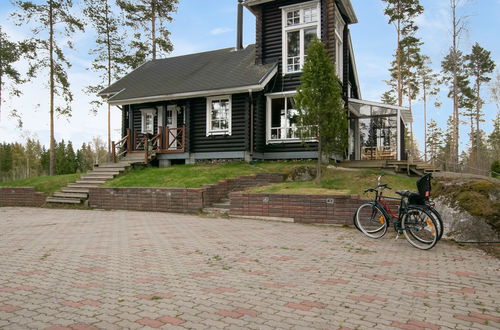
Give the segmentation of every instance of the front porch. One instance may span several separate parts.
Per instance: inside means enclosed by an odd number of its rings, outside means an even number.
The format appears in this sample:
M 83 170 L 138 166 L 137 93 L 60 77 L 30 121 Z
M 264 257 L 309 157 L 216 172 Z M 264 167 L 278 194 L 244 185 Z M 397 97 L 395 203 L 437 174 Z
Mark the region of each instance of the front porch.
M 127 128 L 126 130 L 126 134 L 118 143 L 112 142 L 112 156 L 113 162 L 117 163 L 119 159 L 128 154 L 140 153 L 144 154 L 144 162 L 149 163 L 153 157 L 159 154 L 183 154 L 186 150 L 186 126 L 179 127 L 159 126 L 156 131 L 156 135 L 141 132 L 135 128 L 134 130 Z

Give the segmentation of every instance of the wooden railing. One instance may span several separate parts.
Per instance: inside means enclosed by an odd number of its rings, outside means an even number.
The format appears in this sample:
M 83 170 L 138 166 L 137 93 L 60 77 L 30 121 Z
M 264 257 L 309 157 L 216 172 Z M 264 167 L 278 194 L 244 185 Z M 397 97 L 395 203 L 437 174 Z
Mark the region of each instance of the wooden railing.
M 125 155 L 129 152 L 131 151 L 131 138 L 130 129 L 127 129 L 127 135 L 125 136 L 119 141 L 115 143 L 113 140 L 112 145 L 112 161 L 117 164 L 118 159 Z
M 186 138 L 185 131 L 185 127 L 175 128 L 168 128 L 167 126 L 166 131 L 166 137 L 167 137 L 165 150 L 167 153 L 178 152 L 180 153 L 185 152 Z
M 161 152 L 162 148 L 163 136 L 161 127 L 159 127 L 158 134 L 153 137 L 149 140 L 147 136 L 144 137 L 145 163 L 148 164 L 150 160 L 150 156 L 157 154 L 159 152 Z

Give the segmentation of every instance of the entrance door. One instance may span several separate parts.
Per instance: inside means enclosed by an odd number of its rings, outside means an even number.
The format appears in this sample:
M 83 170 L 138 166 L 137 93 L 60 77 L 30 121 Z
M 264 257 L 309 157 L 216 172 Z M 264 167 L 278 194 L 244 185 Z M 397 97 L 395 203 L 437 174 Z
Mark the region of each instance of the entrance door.
M 177 123 L 178 111 L 176 110 L 179 108 L 175 105 L 169 105 L 168 107 L 167 105 L 166 120 L 166 126 L 171 129 L 175 129 L 178 128 Z M 170 145 L 171 141 L 172 141 L 177 137 L 178 131 L 174 130 L 170 131 L 169 132 L 167 142 L 169 146 L 169 149 L 177 149 L 177 141 L 175 141 Z

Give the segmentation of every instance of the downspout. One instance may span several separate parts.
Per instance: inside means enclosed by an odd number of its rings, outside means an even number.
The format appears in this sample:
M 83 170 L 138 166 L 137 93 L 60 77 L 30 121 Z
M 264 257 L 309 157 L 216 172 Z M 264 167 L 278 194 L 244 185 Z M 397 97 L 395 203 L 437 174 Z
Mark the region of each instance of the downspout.
M 249 89 L 250 112 L 250 155 L 253 159 L 254 149 L 254 111 L 253 94 L 251 89 Z

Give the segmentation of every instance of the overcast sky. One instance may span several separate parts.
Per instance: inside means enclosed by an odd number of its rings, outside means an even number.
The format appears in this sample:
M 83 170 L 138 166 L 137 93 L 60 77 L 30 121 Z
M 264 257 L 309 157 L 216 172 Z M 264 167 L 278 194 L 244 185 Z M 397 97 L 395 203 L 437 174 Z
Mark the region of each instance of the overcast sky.
M 384 6 L 381 0 L 351 0 L 360 23 L 350 26 L 363 100 L 379 101 L 382 93 L 388 89 L 384 81 L 388 79 L 387 69 L 392 58 L 396 41 L 394 28 L 387 24 L 387 18 L 383 15 Z M 236 6 L 237 0 L 180 0 L 179 11 L 174 15 L 175 21 L 169 24 L 174 51 L 171 56 L 180 55 L 235 46 Z M 56 139 L 72 140 L 76 147 L 96 136 L 100 136 L 105 140 L 107 126 L 105 109 L 96 115 L 91 114 L 89 103 L 93 97 L 81 92 L 85 87 L 96 83 L 96 74 L 88 70 L 91 60 L 88 51 L 92 46 L 94 36 L 89 26 L 87 32 L 77 34 L 72 38 L 76 45 L 76 51 L 67 51 L 67 55 L 73 66 L 68 73 L 74 97 L 72 118 L 58 118 L 56 122 Z M 23 115 L 24 124 L 23 133 L 16 126 L 16 122 L 7 116 L 6 111 L 1 112 L 0 125 L 0 141 L 11 142 L 22 140 L 21 136 L 26 133 L 37 136 L 43 144 L 49 145 L 49 129 L 47 76 L 41 76 L 37 79 L 23 86 L 23 96 L 8 100 L 3 109 L 14 107 L 20 110 Z M 460 14 L 468 16 L 468 31 L 463 36 L 459 46 L 467 54 L 475 42 L 490 51 L 495 62 L 500 65 L 500 0 L 472 0 L 460 9 Z M 441 60 L 448 51 L 450 40 L 449 0 L 421 0 L 426 12 L 418 21 L 421 28 L 419 34 L 424 40 L 424 53 L 431 57 L 435 69 L 439 70 Z M 0 0 L 0 18 L 2 22 L 2 29 L 14 39 L 19 40 L 30 35 L 28 27 L 17 27 L 9 17 L 13 9 L 8 0 Z M 437 121 L 444 128 L 448 117 L 451 113 L 451 104 L 443 91 L 438 99 L 444 104 L 440 109 L 429 108 L 429 116 Z M 424 145 L 422 104 L 418 103 L 414 105 L 415 133 L 420 145 Z M 244 43 L 250 44 L 255 42 L 255 20 L 252 14 L 245 9 L 245 28 Z M 482 128 L 489 133 L 492 129 L 492 123 L 497 111 L 495 105 L 487 104 L 484 108 L 487 119 Z M 114 140 L 119 139 L 120 123 L 120 110 L 113 108 L 112 127 Z M 466 147 L 468 139 L 467 125 L 462 125 L 462 148 Z M 483 98 L 488 101 L 490 95 L 485 91 Z

